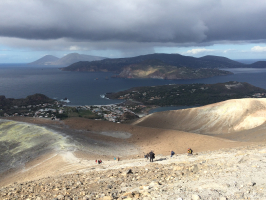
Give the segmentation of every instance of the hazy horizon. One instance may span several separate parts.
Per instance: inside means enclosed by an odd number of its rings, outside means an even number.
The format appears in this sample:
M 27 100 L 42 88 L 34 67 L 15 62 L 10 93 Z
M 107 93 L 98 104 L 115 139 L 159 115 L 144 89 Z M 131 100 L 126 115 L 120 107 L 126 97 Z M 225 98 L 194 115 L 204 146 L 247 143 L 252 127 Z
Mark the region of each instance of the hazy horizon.
M 230 59 L 241 63 L 247 64 L 251 64 L 258 61 L 266 61 L 266 59 L 260 58 L 262 59 Z M 27 64 L 33 62 L 34 62 L 39 59 L 43 58 L 44 56 L 42 57 L 35 59 L 37 60 L 33 60 L 29 62 L 27 62 L 9 63 L 8 62 L 4 63 L 5 62 L 1 63 L 0 61 L 0 65 L 11 64 L 20 65 Z M 62 57 L 58 57 L 59 59 L 64 57 L 64 56 Z M 48 67 L 52 67 L 53 66 L 46 66 Z M 53 67 L 58 67 L 59 66 L 55 66 Z M 48 55 L 44 55 L 46 56 Z M 92 56 L 91 54 L 90 56 Z M 132 57 L 134 57 L 133 55 Z M 192 57 L 194 57 L 193 55 Z

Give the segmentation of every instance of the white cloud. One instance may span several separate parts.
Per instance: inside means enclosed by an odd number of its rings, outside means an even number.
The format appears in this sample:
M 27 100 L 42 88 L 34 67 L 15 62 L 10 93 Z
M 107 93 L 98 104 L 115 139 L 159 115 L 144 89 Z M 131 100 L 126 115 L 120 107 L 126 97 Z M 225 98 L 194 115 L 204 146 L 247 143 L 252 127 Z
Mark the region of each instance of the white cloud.
M 208 49 L 202 48 L 200 49 L 195 49 L 189 50 L 185 53 L 190 54 L 198 54 L 207 52 L 211 52 L 215 50 L 211 49 Z
M 255 47 L 251 48 L 251 51 L 254 52 L 266 52 L 266 47 L 257 46 L 253 46 Z
M 222 52 L 224 53 L 228 53 L 230 51 L 234 51 L 234 49 L 227 49 Z
M 69 50 L 74 51 L 80 50 L 81 49 L 77 46 L 70 46 Z

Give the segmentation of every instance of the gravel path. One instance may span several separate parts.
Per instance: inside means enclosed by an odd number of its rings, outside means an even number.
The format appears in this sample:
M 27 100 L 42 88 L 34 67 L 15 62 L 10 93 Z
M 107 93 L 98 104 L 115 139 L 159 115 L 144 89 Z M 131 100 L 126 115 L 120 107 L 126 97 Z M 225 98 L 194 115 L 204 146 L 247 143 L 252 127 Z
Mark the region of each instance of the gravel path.
M 210 152 L 203 152 L 197 155 L 191 156 L 180 154 L 170 158 L 170 156 L 156 156 L 155 162 L 151 163 L 143 158 L 129 160 L 115 161 L 105 161 L 100 165 L 91 160 L 78 160 L 70 154 L 64 156 L 69 158 L 66 161 L 73 164 L 78 162 L 80 167 L 75 167 L 72 172 L 67 174 L 23 183 L 16 183 L 0 189 L 0 199 L 67 199 L 101 199 L 105 200 L 116 199 L 143 199 L 147 200 L 158 199 L 176 199 L 180 200 L 191 199 L 217 199 L 221 200 L 232 199 L 266 199 L 266 184 L 264 176 L 266 169 L 266 145 L 256 145 L 232 149 L 227 149 Z

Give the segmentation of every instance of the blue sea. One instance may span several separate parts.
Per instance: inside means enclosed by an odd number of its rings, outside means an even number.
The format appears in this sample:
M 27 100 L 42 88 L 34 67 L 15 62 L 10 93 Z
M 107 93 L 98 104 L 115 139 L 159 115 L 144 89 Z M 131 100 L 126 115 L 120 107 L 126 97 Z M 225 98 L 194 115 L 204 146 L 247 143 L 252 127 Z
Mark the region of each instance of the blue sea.
M 98 72 L 70 72 L 62 71 L 57 67 L 45 67 L 47 66 L 40 67 L 28 66 L 24 64 L 0 64 L 0 95 L 4 95 L 8 98 L 24 98 L 29 95 L 40 93 L 44 94 L 51 98 L 59 99 L 68 98 L 71 102 L 67 105 L 101 105 L 112 104 L 122 102 L 119 100 L 112 100 L 101 98 L 101 95 L 110 92 L 116 92 L 139 86 L 152 86 L 170 84 L 180 84 L 203 83 L 215 83 L 231 81 L 247 82 L 258 87 L 266 89 L 266 69 L 227 69 L 236 74 L 231 75 L 215 77 L 203 79 L 185 80 L 171 80 L 149 79 L 133 79 L 111 78 L 112 73 Z

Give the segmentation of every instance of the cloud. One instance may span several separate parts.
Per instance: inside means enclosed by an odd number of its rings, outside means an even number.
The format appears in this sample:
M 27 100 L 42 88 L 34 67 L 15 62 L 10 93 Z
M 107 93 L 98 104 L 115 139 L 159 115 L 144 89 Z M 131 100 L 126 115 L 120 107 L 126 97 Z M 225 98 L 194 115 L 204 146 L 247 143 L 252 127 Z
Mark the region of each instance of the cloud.
M 226 41 L 233 43 L 255 41 L 266 41 L 266 27 L 262 19 L 266 19 L 266 1 L 256 0 L 251 1 L 249 0 L 236 1 L 228 0 L 203 0 L 199 1 L 189 0 L 178 0 L 174 1 L 170 0 L 117 0 L 113 1 L 99 0 L 92 0 L 88 1 L 80 0 L 26 0 L 10 0 L 6 1 L 0 1 L 0 44 L 4 43 L 9 46 L 39 49 L 50 49 L 69 50 L 112 49 L 121 51 L 128 55 L 140 52 L 140 50 L 146 52 L 152 52 L 154 47 L 167 46 L 201 46 L 205 44 L 209 45 Z
M 215 51 L 212 49 L 208 49 L 202 48 L 200 49 L 195 49 L 189 50 L 185 53 L 190 54 L 199 54 L 209 52 Z
M 251 48 L 251 51 L 254 52 L 266 52 L 266 47 L 257 46 L 253 46 L 255 47 Z
M 198 20 L 196 15 L 190 17 L 179 7 L 183 7 L 187 10 L 194 10 L 181 1 L 174 3 L 167 1 L 164 3 L 158 0 L 131 0 L 125 1 L 121 0 L 111 1 L 97 0 L 87 1 L 79 0 L 75 1 L 69 0 L 62 1 L 56 0 L 37 0 L 33 1 L 15 0 L 1 2 L 0 6 L 4 12 L 0 13 L 1 20 L 0 25 L 0 36 L 13 37 L 28 39 L 52 39 L 67 38 L 76 40 L 105 41 L 158 42 L 166 42 L 201 41 L 207 37 L 204 32 L 207 28 L 202 20 Z M 175 14 L 178 10 L 178 15 Z M 195 7 L 201 7 L 200 5 Z
M 235 49 L 227 49 L 222 51 L 224 52 L 222 53 L 228 53 L 230 51 L 235 51 Z
M 0 37 L 0 43 L 6 46 L 10 46 L 12 48 L 16 48 L 25 49 L 22 51 L 31 51 L 32 48 L 36 51 L 41 51 L 45 50 L 54 51 L 94 51 L 107 51 L 111 49 L 115 55 L 109 57 L 127 57 L 144 54 L 154 53 L 154 46 L 159 46 L 158 43 L 149 43 L 129 42 L 125 43 L 120 41 L 101 41 L 97 42 L 91 41 L 81 41 L 69 40 L 65 38 L 45 40 L 29 40 L 25 39 L 17 38 Z M 110 55 L 104 55 L 108 57 Z
M 69 49 L 71 51 L 78 51 L 83 49 L 78 46 L 74 45 L 75 46 L 70 46 Z M 84 50 L 86 50 L 85 48 Z

